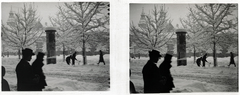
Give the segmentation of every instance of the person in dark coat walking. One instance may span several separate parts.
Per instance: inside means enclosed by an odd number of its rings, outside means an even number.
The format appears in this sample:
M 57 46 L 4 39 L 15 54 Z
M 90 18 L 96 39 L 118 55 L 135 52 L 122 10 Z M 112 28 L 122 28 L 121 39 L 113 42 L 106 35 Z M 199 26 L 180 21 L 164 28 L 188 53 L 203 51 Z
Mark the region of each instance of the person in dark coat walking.
M 234 59 L 234 55 L 231 51 L 230 53 L 230 62 L 228 66 L 230 66 L 232 63 L 236 68 L 236 65 Z
M 44 62 L 44 56 L 45 54 L 41 52 L 38 52 L 37 58 L 36 59 L 32 64 L 32 66 L 34 73 L 38 75 L 39 77 L 39 82 L 35 88 L 34 86 L 36 92 L 37 91 L 43 91 L 41 90 L 45 88 L 46 85 L 47 87 L 46 79 L 45 81 L 46 78 L 42 69 L 42 68 L 44 65 L 43 60 Z
M 10 88 L 8 83 L 7 80 L 4 79 L 5 74 L 5 70 L 6 71 L 4 66 L 2 66 L 2 91 L 10 91 Z
M 200 67 L 201 63 L 202 57 L 201 57 L 197 59 L 196 62 L 198 67 Z
M 103 62 L 105 66 L 105 62 L 103 57 L 103 53 L 100 49 L 99 54 L 99 62 L 97 64 L 99 65 L 100 62 Z
M 162 79 L 166 81 L 165 84 L 164 82 L 162 86 L 161 84 L 161 87 L 160 92 L 163 93 L 170 93 L 171 90 L 173 90 L 171 89 L 175 87 L 173 82 L 173 78 L 171 74 L 170 69 L 172 67 L 171 63 L 172 55 L 168 54 L 166 54 L 164 58 L 164 61 L 160 64 L 159 68 L 160 74 Z
M 30 61 L 31 60 L 33 55 L 35 55 L 31 49 L 27 48 L 22 50 L 22 58 L 18 64 L 17 64 L 16 68 L 15 72 L 16 70 L 17 82 L 17 91 L 34 91 L 34 87 L 36 87 L 36 86 L 39 81 L 39 77 L 36 75 L 35 75 L 31 66 L 28 61 Z
M 72 61 L 72 65 L 75 65 L 75 60 L 77 60 L 76 57 L 77 52 L 74 52 L 71 57 Z
M 205 59 L 207 59 L 207 54 L 205 54 L 202 58 L 202 63 L 203 65 L 201 66 L 205 67 L 205 62 L 209 62 Z
M 160 91 L 162 83 L 160 75 L 160 73 L 159 69 L 156 64 L 161 57 L 160 52 L 156 50 L 151 50 L 153 51 L 149 51 L 149 56 L 150 58 L 143 68 L 142 70 L 144 85 L 144 93 L 159 93 L 162 91 Z

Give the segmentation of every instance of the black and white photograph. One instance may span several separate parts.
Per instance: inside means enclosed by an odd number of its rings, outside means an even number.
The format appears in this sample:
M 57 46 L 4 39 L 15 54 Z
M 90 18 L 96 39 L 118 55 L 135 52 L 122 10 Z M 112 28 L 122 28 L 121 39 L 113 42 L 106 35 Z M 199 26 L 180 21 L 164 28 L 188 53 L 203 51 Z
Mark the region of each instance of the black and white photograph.
M 92 2 L 75 1 L 77 2 L 1 2 L 1 56 L 1 63 L 2 81 L 1 92 L 14 91 L 18 91 L 102 91 L 104 92 L 109 91 L 110 87 L 110 2 L 100 1 Z
M 130 3 L 129 6 L 129 70 L 129 89 L 130 93 L 142 94 L 147 93 L 186 93 L 231 92 L 239 92 L 239 81 L 238 44 L 238 3 Z

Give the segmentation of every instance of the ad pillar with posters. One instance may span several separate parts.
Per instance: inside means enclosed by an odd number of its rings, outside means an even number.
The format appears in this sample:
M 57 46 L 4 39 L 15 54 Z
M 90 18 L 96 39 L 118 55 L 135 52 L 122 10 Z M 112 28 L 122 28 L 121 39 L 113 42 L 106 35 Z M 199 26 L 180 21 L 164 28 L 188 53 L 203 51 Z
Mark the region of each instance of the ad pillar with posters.
M 185 29 L 178 29 L 176 30 L 177 38 L 177 66 L 186 66 L 187 65 L 186 52 L 186 33 L 187 33 Z
M 46 33 L 46 42 L 47 56 L 47 64 L 56 64 L 56 48 L 55 41 L 56 43 L 55 39 L 55 35 L 56 29 L 53 27 L 46 27 L 45 31 Z

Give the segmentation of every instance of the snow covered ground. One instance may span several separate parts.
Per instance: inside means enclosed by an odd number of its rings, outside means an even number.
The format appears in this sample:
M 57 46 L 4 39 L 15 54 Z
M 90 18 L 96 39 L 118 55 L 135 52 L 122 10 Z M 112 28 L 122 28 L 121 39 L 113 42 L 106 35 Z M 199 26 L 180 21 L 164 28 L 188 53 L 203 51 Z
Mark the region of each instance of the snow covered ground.
M 57 63 L 55 64 L 50 64 L 46 65 L 46 61 L 45 59 L 43 70 L 45 74 L 47 83 L 49 85 L 43 90 L 48 91 L 108 91 L 110 86 L 109 81 L 110 76 L 109 73 L 109 55 L 105 54 L 107 55 L 104 55 L 104 59 L 107 65 L 103 65 L 101 62 L 98 66 L 97 63 L 99 59 L 99 55 L 93 56 L 87 56 L 87 65 L 83 65 L 82 61 L 82 57 L 81 55 L 77 55 L 77 59 L 79 60 L 80 58 L 81 62 L 76 61 L 75 66 L 70 65 L 70 66 L 65 63 L 67 62 L 63 62 L 63 57 L 61 56 L 57 56 Z M 16 91 L 16 86 L 17 82 L 15 70 L 16 66 L 19 61 L 18 57 L 16 56 L 9 56 L 11 57 L 6 57 L 2 58 L 2 64 L 6 69 L 6 74 L 4 78 L 9 82 L 10 88 L 11 90 Z M 30 63 L 32 63 L 35 59 L 35 57 L 33 57 Z
M 177 59 L 175 58 L 172 59 L 172 63 L 171 73 L 174 79 L 175 88 L 170 92 L 175 93 L 179 93 L 200 92 L 238 92 L 238 66 L 239 66 L 238 61 L 238 57 L 235 57 L 235 62 L 237 66 L 237 67 L 234 67 L 234 65 L 229 66 L 231 67 L 226 66 L 228 65 L 230 61 L 230 57 L 222 58 L 218 58 L 218 67 L 213 67 L 213 59 L 212 57 L 208 57 L 207 59 L 211 64 L 206 64 L 206 67 L 198 67 L 195 62 L 194 64 L 193 61 L 193 57 L 191 58 L 187 58 L 187 66 L 177 66 Z M 131 76 L 131 80 L 134 84 L 137 91 L 141 93 L 143 92 L 143 86 L 142 69 L 143 67 L 146 63 L 148 59 L 147 57 L 143 57 L 140 59 L 131 59 L 130 64 L 130 68 L 132 72 Z M 163 60 L 163 58 L 159 60 L 158 65 L 158 67 Z

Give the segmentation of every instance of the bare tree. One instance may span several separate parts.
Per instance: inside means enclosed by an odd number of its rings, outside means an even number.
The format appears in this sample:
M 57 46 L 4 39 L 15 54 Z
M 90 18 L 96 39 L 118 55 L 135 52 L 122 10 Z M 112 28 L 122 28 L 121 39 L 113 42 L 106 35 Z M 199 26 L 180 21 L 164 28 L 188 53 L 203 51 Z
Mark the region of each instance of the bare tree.
M 89 36 L 85 34 L 93 29 L 101 27 L 105 27 L 104 26 L 107 22 L 108 24 L 109 16 L 106 16 L 103 12 L 102 14 L 102 10 L 107 9 L 107 4 L 109 4 L 110 3 L 98 2 L 76 2 L 72 3 L 64 3 L 64 5 L 58 7 L 60 16 L 64 18 L 71 27 L 70 31 L 75 35 L 71 37 L 73 41 L 71 41 L 80 44 L 82 44 L 82 48 L 83 64 L 87 64 L 86 59 L 86 45 L 85 47 L 86 40 Z
M 201 45 L 203 41 L 203 35 L 200 33 L 203 31 L 201 27 L 197 25 L 196 21 L 194 21 L 196 20 L 192 18 L 191 15 L 188 15 L 186 19 L 180 18 L 180 21 L 184 29 L 187 29 L 188 33 L 187 34 L 187 47 L 193 49 L 194 63 L 196 60 L 196 52 L 199 48 Z
M 89 48 L 91 52 L 95 52 L 97 49 L 97 47 L 102 46 L 106 46 L 104 47 L 108 49 L 109 47 L 109 33 L 108 29 L 101 30 L 97 29 L 96 30 L 92 30 L 92 32 L 88 32 L 89 38 L 88 37 L 87 42 L 89 46 Z
M 2 23 L 2 27 L 1 29 L 3 34 L 2 35 L 6 38 L 2 40 L 7 44 L 7 45 L 18 49 L 19 58 L 20 60 L 20 52 L 22 48 L 31 46 L 31 45 L 35 43 L 38 38 L 40 37 L 43 32 L 43 27 L 41 23 L 40 22 L 39 16 L 37 16 L 37 10 L 30 4 L 28 7 L 25 3 L 19 12 L 17 13 L 13 13 L 13 17 L 14 17 L 12 22 L 7 24 L 7 25 L 4 23 Z
M 236 48 L 237 47 L 238 47 L 237 43 L 238 45 L 238 37 L 237 32 L 233 30 L 235 32 L 224 32 L 220 34 L 216 35 L 221 39 L 219 39 L 217 44 L 220 48 L 221 47 L 222 54 L 225 55 L 227 55 L 225 54 L 229 51 L 228 50 L 231 46 Z
M 207 40 L 206 38 L 206 41 L 211 41 L 211 42 L 213 45 L 213 51 L 214 67 L 218 66 L 217 65 L 216 48 L 216 43 L 217 43 L 219 38 L 218 38 L 217 34 L 218 34 L 225 31 L 226 30 L 228 30 L 234 26 L 234 25 L 230 16 L 232 16 L 233 10 L 234 12 L 237 8 L 235 7 L 238 5 L 234 4 L 206 4 L 202 5 L 195 5 L 195 8 L 190 8 L 190 13 L 193 18 L 197 21 L 198 25 L 202 27 L 204 30 L 204 34 L 209 36 Z
M 62 17 L 60 13 L 58 13 L 57 12 L 56 17 L 49 17 L 49 19 L 51 23 L 55 28 L 56 26 L 56 28 L 58 32 L 56 32 L 56 42 L 57 40 L 56 45 L 57 47 L 62 48 L 63 52 L 63 61 L 65 61 L 65 50 L 67 46 L 69 47 L 73 43 L 72 38 L 74 37 L 74 33 L 71 31 L 70 30 L 72 29 L 71 25 L 67 22 L 66 18 Z
M 170 22 L 169 18 L 167 16 L 167 12 L 164 5 L 163 5 L 158 8 L 157 6 L 154 6 L 154 8 L 151 13 L 152 14 L 146 15 L 145 16 L 145 23 L 138 27 L 134 26 L 133 22 L 132 24 L 131 22 L 130 28 L 131 36 L 133 38 L 129 38 L 137 45 L 137 47 L 144 49 L 161 49 L 170 39 L 173 35 L 174 34 L 173 27 Z

